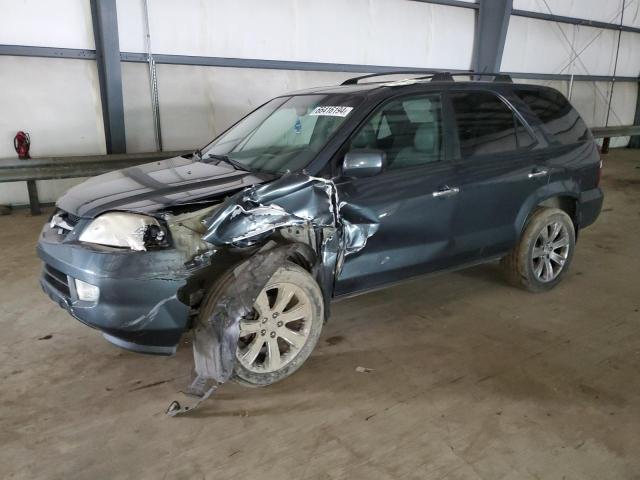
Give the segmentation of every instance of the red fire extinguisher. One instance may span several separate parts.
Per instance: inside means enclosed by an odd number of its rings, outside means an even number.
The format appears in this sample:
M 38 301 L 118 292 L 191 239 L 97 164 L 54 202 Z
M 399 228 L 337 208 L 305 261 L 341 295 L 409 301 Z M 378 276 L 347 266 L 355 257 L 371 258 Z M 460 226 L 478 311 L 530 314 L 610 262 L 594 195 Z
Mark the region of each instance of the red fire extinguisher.
M 19 131 L 14 138 L 14 147 L 20 159 L 26 159 L 30 158 L 29 154 L 30 142 L 30 138 L 29 134 L 23 131 Z

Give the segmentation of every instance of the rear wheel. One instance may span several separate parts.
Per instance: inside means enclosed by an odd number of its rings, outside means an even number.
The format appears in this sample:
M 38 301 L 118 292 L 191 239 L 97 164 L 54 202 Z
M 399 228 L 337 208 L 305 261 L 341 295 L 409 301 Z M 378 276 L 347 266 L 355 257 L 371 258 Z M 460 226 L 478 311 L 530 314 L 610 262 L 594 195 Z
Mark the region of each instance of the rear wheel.
M 512 283 L 533 292 L 539 292 L 549 290 L 558 284 L 568 269 L 571 262 L 575 245 L 575 231 L 573 223 L 567 213 L 559 209 L 540 207 L 531 216 L 517 246 L 502 260 L 502 265 L 508 280 Z

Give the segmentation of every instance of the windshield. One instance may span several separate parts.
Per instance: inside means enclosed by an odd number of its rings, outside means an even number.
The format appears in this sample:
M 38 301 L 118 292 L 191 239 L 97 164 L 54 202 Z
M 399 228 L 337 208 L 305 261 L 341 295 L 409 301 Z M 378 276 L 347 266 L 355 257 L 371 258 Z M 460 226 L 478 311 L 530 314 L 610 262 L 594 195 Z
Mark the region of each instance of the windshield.
M 253 171 L 272 173 L 281 173 L 297 171 L 307 166 L 325 144 L 329 138 L 351 113 L 354 108 L 362 101 L 362 97 L 351 94 L 319 94 L 315 95 L 298 95 L 275 98 L 247 116 L 202 150 L 202 160 L 214 157 L 227 160 L 238 167 Z

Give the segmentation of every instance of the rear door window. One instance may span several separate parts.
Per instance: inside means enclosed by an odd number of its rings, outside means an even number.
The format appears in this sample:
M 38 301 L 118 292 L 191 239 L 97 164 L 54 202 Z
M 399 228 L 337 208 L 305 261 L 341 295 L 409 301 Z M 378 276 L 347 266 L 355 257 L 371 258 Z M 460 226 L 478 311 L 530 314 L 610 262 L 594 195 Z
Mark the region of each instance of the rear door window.
M 509 107 L 497 96 L 489 92 L 469 91 L 471 92 L 453 92 L 451 96 L 458 132 L 461 157 L 466 158 L 483 155 L 502 153 L 532 146 L 535 141 L 524 126 Z
M 515 92 L 518 97 L 524 102 L 543 124 L 545 131 L 558 142 L 562 144 L 569 144 L 578 142 L 589 138 L 589 132 L 586 125 L 577 112 L 563 95 L 553 89 L 545 88 L 518 88 Z

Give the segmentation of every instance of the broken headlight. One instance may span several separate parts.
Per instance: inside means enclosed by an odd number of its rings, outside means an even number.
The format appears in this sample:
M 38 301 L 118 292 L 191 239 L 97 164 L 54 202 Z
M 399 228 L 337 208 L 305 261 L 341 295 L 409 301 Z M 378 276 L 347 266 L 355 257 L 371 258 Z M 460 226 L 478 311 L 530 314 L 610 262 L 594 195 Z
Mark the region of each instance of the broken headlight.
M 160 223 L 155 218 L 145 215 L 120 212 L 112 212 L 103 214 L 96 218 L 87 226 L 79 237 L 79 241 L 108 246 L 129 248 L 138 251 L 146 250 L 150 248 L 159 247 L 166 245 L 166 231 Z

